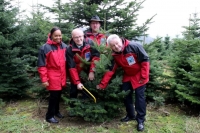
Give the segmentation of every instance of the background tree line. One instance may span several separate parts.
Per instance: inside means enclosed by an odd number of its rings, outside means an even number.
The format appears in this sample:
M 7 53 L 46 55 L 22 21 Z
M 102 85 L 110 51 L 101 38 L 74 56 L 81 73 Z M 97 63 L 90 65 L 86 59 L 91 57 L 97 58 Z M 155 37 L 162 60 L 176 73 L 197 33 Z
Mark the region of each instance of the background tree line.
M 97 15 L 105 22 L 102 26 L 103 30 L 106 31 L 112 29 L 110 33 L 114 33 L 133 41 L 141 41 L 150 58 L 150 81 L 147 85 L 146 93 L 147 101 L 159 106 L 168 101 L 173 102 L 191 105 L 199 108 L 200 102 L 200 47 L 200 33 L 199 18 L 197 13 L 194 13 L 193 17 L 189 19 L 190 25 L 188 26 L 183 26 L 184 30 L 182 38 L 176 38 L 170 39 L 170 36 L 162 37 L 157 37 L 152 43 L 148 44 L 143 43 L 142 40 L 138 40 L 139 37 L 148 36 L 145 34 L 151 24 L 154 16 L 150 16 L 143 24 L 136 24 L 137 17 L 144 1 L 140 2 L 136 1 L 126 2 L 123 0 L 100 0 L 96 1 L 92 0 L 78 0 L 62 3 L 61 0 L 56 0 L 52 7 L 47 7 L 44 5 L 34 5 L 30 16 L 25 16 L 20 10 L 20 5 L 13 5 L 7 0 L 0 0 L 0 54 L 0 96 L 2 100 L 18 99 L 26 96 L 44 98 L 45 89 L 40 86 L 40 81 L 37 72 L 36 66 L 38 50 L 39 47 L 46 42 L 47 35 L 49 31 L 53 26 L 57 26 L 61 28 L 63 35 L 63 41 L 68 44 L 71 34 L 72 29 L 79 27 L 83 27 L 88 26 L 88 21 L 93 15 Z M 100 79 L 105 69 L 101 67 L 109 63 L 109 58 L 102 54 L 101 57 L 102 61 L 97 64 L 97 79 L 93 84 L 87 83 L 86 85 L 99 100 L 98 104 L 92 105 L 91 102 L 77 100 L 77 105 L 82 105 L 80 109 L 76 108 L 81 116 L 85 116 L 85 120 L 91 121 L 89 113 L 90 114 L 97 110 L 95 113 L 97 117 L 95 120 L 100 121 L 113 117 L 118 114 L 119 108 L 121 105 L 119 101 L 125 94 L 120 91 L 120 71 L 116 74 L 107 90 L 103 93 L 97 92 L 94 86 Z M 64 97 L 65 102 L 71 102 L 68 98 L 68 90 L 67 88 Z M 81 111 L 81 108 L 85 109 L 89 108 L 88 112 Z M 103 47 L 99 47 L 99 51 L 103 50 Z M 53 17 L 45 17 L 49 14 Z

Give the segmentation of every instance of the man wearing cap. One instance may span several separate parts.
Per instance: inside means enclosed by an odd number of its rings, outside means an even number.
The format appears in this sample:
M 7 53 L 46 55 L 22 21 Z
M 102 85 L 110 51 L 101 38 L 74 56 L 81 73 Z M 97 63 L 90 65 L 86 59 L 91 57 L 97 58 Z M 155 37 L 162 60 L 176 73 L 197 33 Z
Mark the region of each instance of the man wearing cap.
M 99 45 L 107 44 L 106 43 L 106 36 L 104 34 L 100 33 L 99 32 L 101 26 L 103 21 L 101 20 L 100 19 L 97 15 L 96 15 L 92 17 L 89 21 L 90 28 L 89 29 L 85 31 L 85 36 L 91 39 L 96 43 Z

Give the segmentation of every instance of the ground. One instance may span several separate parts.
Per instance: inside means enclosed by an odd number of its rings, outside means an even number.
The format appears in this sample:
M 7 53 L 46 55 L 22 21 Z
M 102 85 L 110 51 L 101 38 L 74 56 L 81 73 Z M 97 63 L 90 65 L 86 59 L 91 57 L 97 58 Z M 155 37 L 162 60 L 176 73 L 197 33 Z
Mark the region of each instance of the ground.
M 59 124 L 50 124 L 45 121 L 45 115 L 47 107 L 47 101 L 40 102 L 36 99 L 25 99 L 27 100 L 15 101 L 11 101 L 7 103 L 0 111 L 1 115 L 0 120 L 0 131 L 3 133 L 46 133 L 106 133 L 133 133 L 137 132 L 136 127 L 136 121 L 132 121 L 124 123 L 120 123 L 119 119 L 125 115 L 121 114 L 116 118 L 109 122 L 98 123 L 86 122 L 82 118 L 76 117 L 68 117 L 66 107 L 61 101 L 61 113 L 66 117 L 59 120 Z M 200 117 L 198 116 L 187 115 L 185 111 L 181 110 L 179 106 L 171 104 L 166 105 L 159 108 L 154 108 L 151 104 L 147 104 L 147 112 L 145 126 L 145 131 L 143 132 L 150 133 L 198 133 L 200 130 Z

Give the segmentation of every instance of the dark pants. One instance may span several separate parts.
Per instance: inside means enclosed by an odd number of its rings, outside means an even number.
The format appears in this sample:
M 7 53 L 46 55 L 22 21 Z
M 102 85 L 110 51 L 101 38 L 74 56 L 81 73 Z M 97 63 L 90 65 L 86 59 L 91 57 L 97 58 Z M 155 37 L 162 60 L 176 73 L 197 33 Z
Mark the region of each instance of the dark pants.
M 135 117 L 135 109 L 137 113 L 136 118 L 137 122 L 140 123 L 144 122 L 146 113 L 146 107 L 145 96 L 144 94 L 146 85 L 141 86 L 135 89 L 135 108 L 134 110 L 133 101 L 133 90 L 132 86 L 130 82 L 123 82 L 122 86 L 122 90 L 126 91 L 130 90 L 130 93 L 126 96 L 124 100 L 124 104 L 126 108 L 127 116 L 131 117 Z
M 70 98 L 77 98 L 79 91 L 82 95 L 82 99 L 86 99 L 87 97 L 87 96 L 84 92 L 83 90 L 79 90 L 77 89 L 77 85 L 73 84 L 71 84 L 70 93 Z M 71 108 L 75 106 L 74 105 L 73 103 L 70 103 L 70 106 Z
M 61 90 L 57 91 L 49 91 L 50 93 L 49 101 L 48 110 L 46 114 L 46 119 L 50 119 L 50 118 L 54 117 L 55 114 L 59 113 L 59 104 L 61 96 Z
M 78 91 L 77 86 L 77 85 L 71 83 L 70 94 L 70 98 L 77 98 L 78 94 L 79 89 Z

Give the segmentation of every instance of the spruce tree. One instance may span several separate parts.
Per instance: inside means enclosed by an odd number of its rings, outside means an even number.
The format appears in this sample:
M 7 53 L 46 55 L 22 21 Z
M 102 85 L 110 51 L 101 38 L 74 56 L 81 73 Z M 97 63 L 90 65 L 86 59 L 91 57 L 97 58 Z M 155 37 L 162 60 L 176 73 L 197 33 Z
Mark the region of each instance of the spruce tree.
M 25 94 L 27 89 L 29 88 L 31 84 L 29 81 L 29 76 L 27 72 L 28 62 L 27 64 L 27 59 L 26 59 L 22 57 L 24 56 L 20 55 L 21 47 L 17 44 L 20 39 L 20 32 L 21 26 L 18 20 L 17 16 L 19 12 L 19 8 L 13 7 L 8 0 L 0 0 L 0 27 L 1 25 L 0 32 L 0 37 L 1 41 L 0 42 L 0 72 L 0 91 L 1 95 L 13 96 L 21 96 Z

